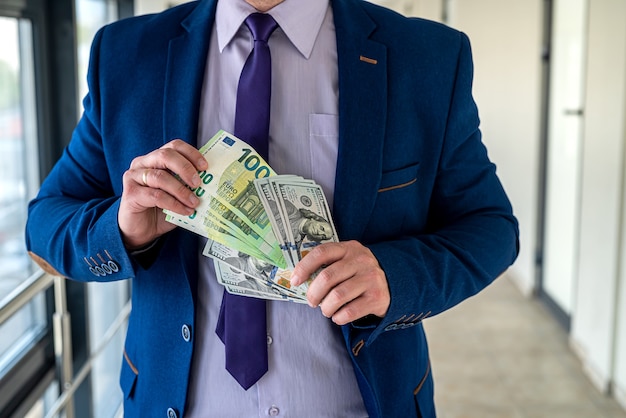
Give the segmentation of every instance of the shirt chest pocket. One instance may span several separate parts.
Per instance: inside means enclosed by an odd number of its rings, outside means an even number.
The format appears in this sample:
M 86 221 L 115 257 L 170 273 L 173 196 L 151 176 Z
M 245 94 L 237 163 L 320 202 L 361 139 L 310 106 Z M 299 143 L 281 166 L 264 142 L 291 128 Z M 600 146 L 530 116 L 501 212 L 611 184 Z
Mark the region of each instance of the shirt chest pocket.
M 311 172 L 311 176 L 323 189 L 330 207 L 332 208 L 334 190 L 335 174 L 337 164 L 338 146 L 338 116 L 327 114 L 309 114 L 309 133 Z

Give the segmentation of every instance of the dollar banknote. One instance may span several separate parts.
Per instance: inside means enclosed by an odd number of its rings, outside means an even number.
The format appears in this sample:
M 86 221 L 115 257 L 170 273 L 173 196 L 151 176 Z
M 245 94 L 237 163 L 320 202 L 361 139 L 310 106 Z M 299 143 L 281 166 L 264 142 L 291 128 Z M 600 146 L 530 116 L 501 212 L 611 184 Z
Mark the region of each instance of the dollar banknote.
M 288 300 L 304 303 L 309 286 L 317 273 L 299 286 L 291 286 L 291 276 L 296 263 L 316 246 L 326 242 L 336 242 L 338 239 L 329 208 L 321 186 L 310 180 L 288 175 L 278 175 L 255 180 L 254 184 L 262 201 L 277 239 L 288 263 L 287 268 L 282 268 L 244 253 L 238 252 L 236 248 L 209 240 L 203 251 L 203 255 L 213 258 L 220 266 L 219 272 L 236 271 L 253 278 L 279 293 Z M 248 291 L 248 296 L 252 296 Z
M 214 260 L 214 265 L 217 278 L 219 283 L 224 286 L 229 293 L 243 296 L 252 297 L 270 300 L 286 300 L 289 298 L 268 285 L 262 283 L 240 271 L 220 261 Z
M 287 263 L 287 269 L 293 269 L 297 263 L 314 247 L 326 242 L 338 242 L 338 237 L 332 219 L 331 212 L 321 186 L 310 181 L 288 176 L 275 176 L 262 180 L 256 181 L 255 184 L 266 209 L 274 218 L 274 227 L 280 231 L 276 236 L 283 251 L 287 250 L 290 256 L 285 256 Z
M 287 264 L 287 268 L 293 268 L 297 262 L 297 259 L 294 259 L 289 245 L 289 239 L 287 233 L 286 217 L 284 213 L 281 209 L 274 183 L 268 178 L 256 179 L 254 183 L 257 190 L 258 194 L 269 217 L 275 235 L 283 252 L 283 256 Z M 313 181 L 304 179 L 298 176 L 283 175 L 279 177 L 284 181 L 288 181 L 292 183 L 300 183 L 313 184 Z
M 213 259 L 216 270 L 216 274 L 220 283 L 241 286 L 266 294 L 268 299 L 283 300 L 289 300 L 301 303 L 306 303 L 306 293 L 308 289 L 309 282 L 296 287 L 292 286 L 290 279 L 292 271 L 280 268 L 226 246 L 214 241 L 208 240 L 202 254 Z M 233 280 L 240 280 L 234 284 Z M 241 280 L 249 280 L 245 283 Z
M 193 190 L 201 201 L 192 216 L 183 216 L 164 209 L 168 221 L 209 239 L 202 254 L 213 259 L 218 282 L 230 293 L 246 296 L 274 300 L 286 300 L 306 304 L 306 292 L 317 273 L 299 286 L 291 286 L 291 276 L 296 265 L 312 248 L 325 242 L 338 241 L 328 204 L 321 187 L 312 180 L 292 175 L 277 175 L 267 163 L 245 142 L 224 131 L 220 131 L 200 149 L 210 168 L 199 173 L 203 183 Z

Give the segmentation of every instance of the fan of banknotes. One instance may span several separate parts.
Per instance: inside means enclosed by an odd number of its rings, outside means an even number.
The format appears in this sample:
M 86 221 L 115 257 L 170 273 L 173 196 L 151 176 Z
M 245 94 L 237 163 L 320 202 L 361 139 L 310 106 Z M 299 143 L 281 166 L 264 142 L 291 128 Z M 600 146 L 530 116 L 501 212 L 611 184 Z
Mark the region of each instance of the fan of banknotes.
M 219 131 L 199 150 L 208 162 L 209 170 L 198 173 L 202 180 L 202 185 L 193 190 L 201 202 L 193 215 L 187 217 L 164 209 L 168 221 L 209 239 L 202 254 L 213 259 L 218 280 L 230 293 L 273 300 L 286 300 L 305 303 L 307 290 L 312 278 L 299 286 L 291 286 L 290 278 L 294 267 L 310 250 L 319 244 L 338 240 L 327 202 L 321 187 L 312 180 L 292 175 L 277 175 L 252 147 L 230 133 Z

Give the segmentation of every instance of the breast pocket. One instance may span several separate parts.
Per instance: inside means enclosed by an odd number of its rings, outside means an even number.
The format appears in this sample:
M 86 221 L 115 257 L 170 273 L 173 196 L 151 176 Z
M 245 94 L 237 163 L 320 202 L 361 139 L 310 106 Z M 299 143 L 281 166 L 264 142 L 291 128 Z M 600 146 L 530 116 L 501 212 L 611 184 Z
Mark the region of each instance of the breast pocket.
M 329 206 L 332 208 L 332 201 L 334 190 L 334 184 L 338 150 L 338 116 L 329 114 L 309 114 L 309 129 L 311 172 L 312 177 L 322 188 L 327 198 Z

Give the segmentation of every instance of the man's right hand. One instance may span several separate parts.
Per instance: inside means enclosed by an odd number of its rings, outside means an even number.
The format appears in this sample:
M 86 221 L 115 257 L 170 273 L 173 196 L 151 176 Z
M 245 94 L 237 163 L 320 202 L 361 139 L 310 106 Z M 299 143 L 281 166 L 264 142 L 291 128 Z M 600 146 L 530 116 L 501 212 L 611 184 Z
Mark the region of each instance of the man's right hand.
M 184 215 L 192 215 L 200 200 L 195 195 L 187 186 L 195 189 L 202 182 L 197 172 L 208 169 L 208 163 L 197 149 L 180 139 L 176 139 L 145 155 L 135 158 L 123 177 L 123 189 L 118 216 L 118 224 L 126 247 L 131 250 L 143 247 L 170 230 L 176 226 L 166 221 L 162 208 Z

